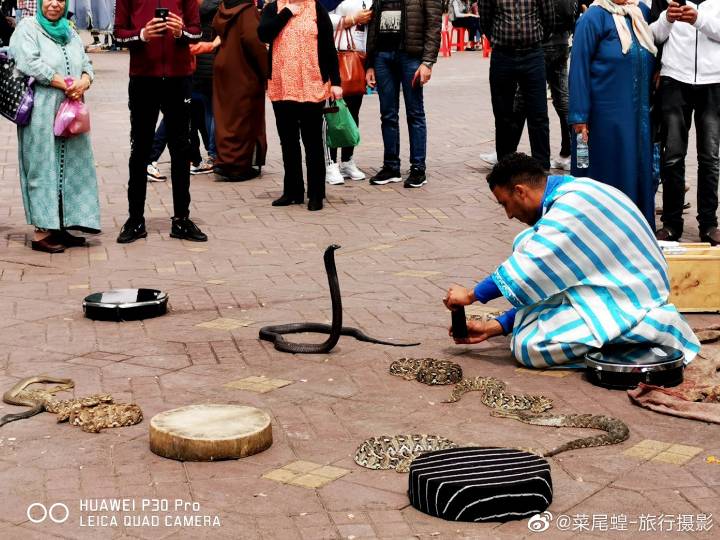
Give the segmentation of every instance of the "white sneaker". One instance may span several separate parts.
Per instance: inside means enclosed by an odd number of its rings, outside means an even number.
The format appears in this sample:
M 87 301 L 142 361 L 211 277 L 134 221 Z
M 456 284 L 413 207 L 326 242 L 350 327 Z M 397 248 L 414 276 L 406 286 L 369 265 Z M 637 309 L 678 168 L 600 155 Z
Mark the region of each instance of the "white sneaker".
M 353 159 L 348 160 L 350 161 L 340 163 L 339 167 L 339 171 L 342 176 L 354 180 L 363 180 L 366 178 L 366 174 L 357 167 Z
M 571 160 L 570 156 L 566 157 L 559 156 L 551 161 L 551 168 L 566 171 L 571 171 Z
M 150 182 L 162 182 L 166 181 L 167 177 L 161 173 L 157 166 L 157 162 L 153 162 L 147 165 L 147 180 Z
M 489 164 L 494 166 L 498 161 L 496 152 L 492 152 L 492 153 L 485 154 L 481 154 L 480 153 L 479 158 Z
M 214 161 L 210 158 L 206 158 L 197 165 L 190 164 L 190 174 L 193 175 L 205 174 L 213 172 L 214 168 Z
M 344 184 L 344 179 L 342 174 L 340 172 L 338 163 L 331 163 L 326 165 L 326 177 L 325 179 L 328 184 L 335 185 L 339 185 Z

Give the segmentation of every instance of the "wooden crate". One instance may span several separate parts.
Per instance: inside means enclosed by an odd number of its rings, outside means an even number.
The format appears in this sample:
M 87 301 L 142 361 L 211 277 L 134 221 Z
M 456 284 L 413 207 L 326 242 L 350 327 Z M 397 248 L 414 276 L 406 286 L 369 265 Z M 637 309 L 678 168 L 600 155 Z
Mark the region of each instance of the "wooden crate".
M 665 251 L 665 256 L 668 262 L 671 291 L 669 302 L 673 304 L 682 312 L 720 312 L 720 247 L 711 247 L 707 244 L 683 244 Z

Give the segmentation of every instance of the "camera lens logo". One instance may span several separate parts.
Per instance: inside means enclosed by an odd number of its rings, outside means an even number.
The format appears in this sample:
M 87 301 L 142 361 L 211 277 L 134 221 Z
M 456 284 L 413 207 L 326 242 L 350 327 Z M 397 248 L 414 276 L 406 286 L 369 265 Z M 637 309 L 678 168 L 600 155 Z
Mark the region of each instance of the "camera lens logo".
M 543 532 L 547 530 L 550 526 L 553 517 L 552 512 L 546 511 L 541 514 L 537 514 L 529 519 L 527 525 L 529 530 L 533 532 Z
M 35 524 L 44 522 L 48 518 L 53 522 L 59 524 L 65 523 L 69 517 L 69 510 L 68 506 L 62 503 L 55 503 L 48 508 L 43 503 L 33 503 L 27 507 L 26 514 L 29 520 Z

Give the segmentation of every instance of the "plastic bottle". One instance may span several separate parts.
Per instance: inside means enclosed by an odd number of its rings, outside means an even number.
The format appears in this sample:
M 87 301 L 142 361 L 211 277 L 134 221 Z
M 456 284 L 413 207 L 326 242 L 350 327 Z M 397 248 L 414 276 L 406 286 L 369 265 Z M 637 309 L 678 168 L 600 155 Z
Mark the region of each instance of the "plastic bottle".
M 576 151 L 576 167 L 582 169 L 589 168 L 590 164 L 589 157 L 589 151 L 588 144 L 584 142 L 582 133 L 578 133 L 576 138 L 577 142 Z

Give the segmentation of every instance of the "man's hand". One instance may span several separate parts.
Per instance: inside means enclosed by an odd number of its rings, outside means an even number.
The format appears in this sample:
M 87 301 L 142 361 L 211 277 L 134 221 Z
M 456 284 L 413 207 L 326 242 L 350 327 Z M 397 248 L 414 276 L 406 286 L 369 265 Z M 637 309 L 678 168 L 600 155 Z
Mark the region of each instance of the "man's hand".
M 174 13 L 170 12 L 167 19 L 167 28 L 169 28 L 173 35 L 176 39 L 182 37 L 182 32 L 184 25 L 183 21 L 181 17 Z
M 371 88 L 375 88 L 376 87 L 376 83 L 375 72 L 374 68 L 369 68 L 366 72 L 366 81 L 367 85 Z
M 698 14 L 697 10 L 690 6 L 684 5 L 686 6 L 682 6 L 682 12 L 681 16 L 678 20 L 689 24 L 694 25 L 697 20 Z
M 578 134 L 582 134 L 582 138 L 585 143 L 587 144 L 588 140 L 588 136 L 589 132 L 587 124 L 574 124 L 573 127 L 575 133 Z
M 668 2 L 668 7 L 666 11 L 666 18 L 668 22 L 673 23 L 680 19 L 682 15 L 682 7 L 677 2 L 672 1 Z
M 414 75 L 411 83 L 413 87 L 418 85 L 423 87 L 430 80 L 432 73 L 432 69 L 424 64 L 421 64 L 416 71 Z
M 464 338 L 453 338 L 456 344 L 475 344 L 480 343 L 492 337 L 498 336 L 503 334 L 503 330 L 502 326 L 496 319 L 484 322 L 478 321 L 467 321 L 468 337 Z M 450 326 L 448 334 L 452 337 L 452 328 Z
M 331 93 L 332 99 L 337 100 L 342 98 L 343 96 L 343 91 L 341 87 L 339 86 L 331 86 Z
M 355 25 L 365 25 L 373 18 L 373 12 L 370 8 L 365 10 L 361 10 L 355 13 L 351 16 L 345 18 L 345 27 L 349 28 Z
M 464 287 L 453 285 L 449 289 L 443 301 L 446 307 L 450 310 L 472 304 L 475 300 L 474 293 Z
M 149 41 L 156 38 L 161 37 L 165 32 L 168 27 L 165 21 L 161 18 L 152 18 L 144 27 L 141 32 L 141 38 L 145 41 Z

